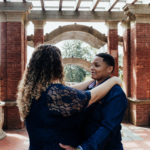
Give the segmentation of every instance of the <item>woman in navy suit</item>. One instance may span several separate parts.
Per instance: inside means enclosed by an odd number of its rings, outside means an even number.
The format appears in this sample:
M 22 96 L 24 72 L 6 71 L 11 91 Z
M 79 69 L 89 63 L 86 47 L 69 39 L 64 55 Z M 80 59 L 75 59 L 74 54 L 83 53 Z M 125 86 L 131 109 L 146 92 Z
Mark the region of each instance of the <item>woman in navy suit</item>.
M 100 99 L 105 96 L 112 86 L 116 84 L 120 84 L 120 80 L 116 77 L 110 78 L 106 82 L 95 88 L 90 91 L 81 91 L 90 84 L 87 82 L 78 85 L 72 86 L 75 88 L 69 87 L 64 85 L 63 76 L 63 70 L 61 54 L 60 50 L 56 47 L 51 45 L 41 45 L 35 50 L 23 76 L 18 87 L 17 102 L 21 118 L 21 120 L 25 122 L 30 142 L 29 150 L 62 150 L 59 145 L 59 143 L 63 143 L 75 147 L 80 144 L 81 138 L 80 133 L 80 127 L 84 120 L 83 112 L 85 108 Z

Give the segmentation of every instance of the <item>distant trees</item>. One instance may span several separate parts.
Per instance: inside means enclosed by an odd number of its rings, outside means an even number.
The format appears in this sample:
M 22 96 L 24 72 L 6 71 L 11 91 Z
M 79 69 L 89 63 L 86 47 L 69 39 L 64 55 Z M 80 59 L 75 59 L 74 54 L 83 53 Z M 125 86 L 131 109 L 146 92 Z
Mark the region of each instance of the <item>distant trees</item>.
M 94 58 L 96 50 L 97 49 L 95 49 L 88 45 L 80 41 L 76 40 L 71 40 L 73 41 L 66 41 L 63 46 L 62 50 L 62 54 L 63 58 L 69 58 L 73 57 L 76 58 L 80 58 L 84 59 L 88 61 L 90 61 Z M 68 82 L 79 82 L 83 81 L 87 74 L 89 74 L 89 72 L 88 72 L 82 68 L 78 66 L 72 65 L 66 65 L 64 69 L 65 73 L 65 80 Z
M 86 71 L 82 68 L 78 66 L 72 65 L 68 65 L 70 64 L 66 65 L 64 69 L 65 69 L 65 80 L 68 82 L 79 82 L 83 81 L 87 74 L 87 71 Z

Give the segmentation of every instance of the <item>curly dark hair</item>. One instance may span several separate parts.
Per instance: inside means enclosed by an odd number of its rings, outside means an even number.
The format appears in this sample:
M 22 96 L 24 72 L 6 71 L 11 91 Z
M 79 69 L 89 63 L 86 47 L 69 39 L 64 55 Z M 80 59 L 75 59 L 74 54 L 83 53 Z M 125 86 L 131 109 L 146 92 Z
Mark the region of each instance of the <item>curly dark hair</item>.
M 56 46 L 48 45 L 40 45 L 40 46 L 36 48 L 33 54 L 20 82 L 18 87 L 17 100 L 17 104 L 19 109 L 20 115 L 22 120 L 24 120 L 28 114 L 30 110 L 31 101 L 33 98 L 37 100 L 40 98 L 42 92 L 46 90 L 49 84 L 53 83 L 54 82 L 58 82 L 63 84 L 63 78 L 64 76 L 62 62 L 61 54 L 60 50 Z

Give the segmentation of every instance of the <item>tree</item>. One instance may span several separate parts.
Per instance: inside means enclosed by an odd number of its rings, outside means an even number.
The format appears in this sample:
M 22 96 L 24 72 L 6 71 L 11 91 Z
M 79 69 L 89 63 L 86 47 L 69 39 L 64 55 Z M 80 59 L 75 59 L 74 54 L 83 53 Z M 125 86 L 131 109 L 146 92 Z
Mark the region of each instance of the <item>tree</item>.
M 66 65 L 64 71 L 65 69 L 65 78 L 67 82 L 79 82 L 83 81 L 87 73 L 86 72 L 84 69 L 78 66 L 70 65 Z
M 62 54 L 63 58 L 71 58 L 71 57 L 75 58 L 79 58 L 84 59 L 88 61 L 90 61 L 94 58 L 96 49 L 95 49 L 88 45 L 80 41 L 76 40 L 71 40 L 73 41 L 68 41 L 64 43 L 64 45 L 62 49 Z M 89 74 L 89 72 L 88 72 L 82 68 L 78 66 L 72 65 L 66 65 L 64 71 L 65 69 L 65 78 L 67 82 L 79 82 L 83 81 L 87 74 Z

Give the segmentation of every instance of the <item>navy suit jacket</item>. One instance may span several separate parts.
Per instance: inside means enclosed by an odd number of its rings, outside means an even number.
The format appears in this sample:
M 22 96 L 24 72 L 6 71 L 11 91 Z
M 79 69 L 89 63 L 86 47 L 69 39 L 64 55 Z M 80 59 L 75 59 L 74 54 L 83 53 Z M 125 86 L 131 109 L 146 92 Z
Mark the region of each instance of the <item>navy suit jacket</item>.
M 117 85 L 115 85 L 110 91 L 101 101 L 94 104 L 90 107 L 88 108 L 87 113 L 87 118 L 85 134 L 85 139 L 86 139 L 81 145 L 81 147 L 85 150 L 122 150 L 123 148 L 121 141 L 121 124 L 127 105 L 127 100 L 125 95 L 121 87 Z M 92 90 L 93 87 L 88 88 Z

